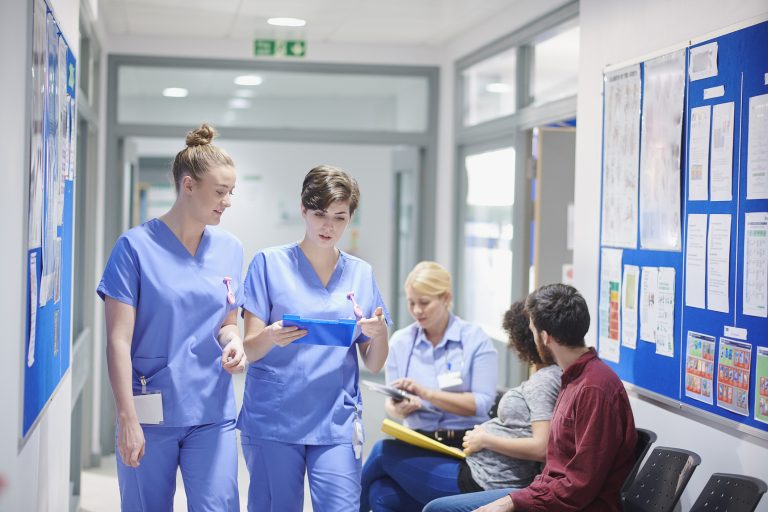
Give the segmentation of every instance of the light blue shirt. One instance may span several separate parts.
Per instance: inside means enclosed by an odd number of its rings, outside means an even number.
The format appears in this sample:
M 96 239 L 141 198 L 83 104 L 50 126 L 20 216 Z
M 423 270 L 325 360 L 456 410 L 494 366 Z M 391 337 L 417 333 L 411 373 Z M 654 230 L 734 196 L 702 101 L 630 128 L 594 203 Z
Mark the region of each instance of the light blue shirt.
M 140 378 L 146 376 L 148 393 L 162 392 L 164 426 L 193 426 L 235 419 L 235 407 L 231 376 L 221 368 L 222 349 L 216 339 L 221 325 L 229 312 L 238 308 L 243 299 L 241 283 L 243 252 L 241 243 L 231 234 L 210 226 L 206 227 L 195 255 L 191 255 L 162 220 L 153 219 L 124 233 L 115 244 L 97 289 L 98 295 L 103 299 L 107 296 L 134 307 L 136 314 L 131 349 L 134 396 L 142 393 Z M 235 294 L 235 304 L 228 303 L 225 277 L 231 278 L 230 288 Z
M 407 377 L 428 388 L 439 389 L 438 375 L 448 372 L 461 371 L 462 385 L 445 391 L 472 392 L 475 398 L 476 414 L 472 416 L 462 416 L 445 412 L 439 415 L 415 411 L 404 419 L 405 425 L 413 429 L 432 431 L 440 429 L 468 429 L 489 419 L 488 413 L 495 399 L 497 380 L 497 352 L 491 340 L 478 326 L 464 321 L 457 316 L 451 315 L 445 334 L 439 344 L 434 348 L 416 322 L 394 333 L 390 340 L 390 349 L 386 367 L 386 382 L 390 383 L 398 378 Z M 427 401 L 422 399 L 424 406 L 436 408 Z
M 356 343 L 368 340 L 356 326 L 352 347 L 324 346 L 294 343 L 284 347 L 274 347 L 261 359 L 248 367 L 243 405 L 238 420 L 238 427 L 244 434 L 257 438 L 295 444 L 338 444 L 351 443 L 356 408 L 361 410 L 358 360 Z M 366 318 L 370 318 L 377 307 L 382 307 L 388 323 L 390 319 L 370 265 L 357 257 L 341 252 L 334 271 L 327 285 L 323 285 L 314 269 L 297 243 L 270 248 L 256 254 L 249 267 L 245 281 L 245 309 L 269 325 L 282 319 L 283 314 L 296 314 L 306 318 L 332 320 L 354 318 L 353 307 L 346 294 L 352 290 Z

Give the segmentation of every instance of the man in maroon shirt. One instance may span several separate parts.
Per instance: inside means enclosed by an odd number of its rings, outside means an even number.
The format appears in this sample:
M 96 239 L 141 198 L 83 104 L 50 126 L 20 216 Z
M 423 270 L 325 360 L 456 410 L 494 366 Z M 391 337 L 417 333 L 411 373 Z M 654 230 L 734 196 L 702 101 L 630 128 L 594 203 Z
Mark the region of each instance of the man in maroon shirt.
M 584 337 L 589 328 L 590 318 L 586 302 L 574 287 L 560 284 L 542 286 L 527 298 L 526 307 L 530 317 L 530 325 L 540 353 L 545 357 L 550 354 L 563 370 L 561 391 L 552 416 L 545 467 L 527 488 L 497 490 L 447 497 L 430 502 L 423 512 L 462 512 L 476 510 L 483 512 L 539 511 L 564 511 L 611 512 L 620 510 L 619 491 L 633 465 L 636 434 L 633 416 L 627 395 L 621 382 L 614 372 L 598 358 L 594 349 L 586 347 Z

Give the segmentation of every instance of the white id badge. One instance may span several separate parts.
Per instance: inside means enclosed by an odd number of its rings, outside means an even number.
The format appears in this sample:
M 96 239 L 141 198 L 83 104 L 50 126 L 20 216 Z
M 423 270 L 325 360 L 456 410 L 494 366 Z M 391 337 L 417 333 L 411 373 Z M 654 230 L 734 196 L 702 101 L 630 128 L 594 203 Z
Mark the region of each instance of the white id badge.
M 133 398 L 139 424 L 163 424 L 162 393 L 151 393 L 153 394 L 134 395 Z
M 356 417 L 354 421 L 353 436 L 353 447 L 354 451 L 355 459 L 360 460 L 362 453 L 362 448 L 364 441 L 364 433 L 363 429 L 362 422 Z
M 453 371 L 440 374 L 437 376 L 438 384 L 439 388 L 443 390 L 459 387 L 463 384 L 463 380 L 460 371 Z

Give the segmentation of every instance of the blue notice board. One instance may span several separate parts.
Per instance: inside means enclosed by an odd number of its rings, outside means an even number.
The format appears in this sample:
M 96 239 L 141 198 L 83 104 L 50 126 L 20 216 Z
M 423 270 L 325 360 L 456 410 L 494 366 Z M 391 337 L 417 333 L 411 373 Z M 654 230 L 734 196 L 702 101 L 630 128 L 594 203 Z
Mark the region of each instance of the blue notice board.
M 680 160 L 680 250 L 653 250 L 642 247 L 639 226 L 635 247 L 616 245 L 604 239 L 605 210 L 601 212 L 601 249 L 620 248 L 622 270 L 627 264 L 644 268 L 674 268 L 673 353 L 659 354 L 656 344 L 641 339 L 643 320 L 638 309 L 635 318 L 624 318 L 624 297 L 621 293 L 617 308 L 614 295 L 601 294 L 598 316 L 598 336 L 601 353 L 605 348 L 606 329 L 619 329 L 626 320 L 636 323 L 637 333 L 633 343 L 622 344 L 619 331 L 618 362 L 606 361 L 624 381 L 655 394 L 763 432 L 768 432 L 768 319 L 766 315 L 766 290 L 768 286 L 768 223 L 762 221 L 768 214 L 768 69 L 768 21 L 686 46 L 686 73 Z M 610 138 L 604 131 L 602 195 L 609 193 L 605 174 L 610 150 L 606 145 Z M 645 85 L 647 61 L 639 64 L 641 84 Z M 604 264 L 601 250 L 599 279 L 603 280 Z M 646 89 L 642 88 L 641 102 L 646 101 Z M 697 133 L 708 134 L 704 139 L 696 138 Z M 687 288 L 700 290 L 698 296 Z
M 70 366 L 73 250 L 73 219 L 76 137 L 76 75 L 76 61 L 62 33 L 51 9 L 41 0 L 31 2 L 33 13 L 33 33 L 31 78 L 32 88 L 30 96 L 31 112 L 27 258 L 25 278 L 26 316 L 24 346 L 24 382 L 22 436 L 26 438 Z

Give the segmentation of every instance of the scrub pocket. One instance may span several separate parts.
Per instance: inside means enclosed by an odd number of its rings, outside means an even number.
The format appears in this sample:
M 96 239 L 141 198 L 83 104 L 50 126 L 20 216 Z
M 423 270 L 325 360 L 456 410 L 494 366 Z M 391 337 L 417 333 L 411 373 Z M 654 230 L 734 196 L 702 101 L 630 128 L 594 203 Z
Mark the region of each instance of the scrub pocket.
M 255 366 L 249 366 L 247 373 L 247 379 L 253 382 L 246 385 L 244 402 L 260 404 L 260 409 L 265 410 L 278 410 L 283 404 L 285 389 L 285 384 L 277 373 L 273 371 Z
M 167 365 L 167 357 L 135 357 L 132 359 L 133 373 L 133 388 L 134 394 L 138 394 L 142 393 L 142 386 L 140 379 L 143 375 L 146 379 L 146 390 L 148 393 L 161 391 L 169 389 L 165 384 L 166 378 L 169 375 L 170 371 Z

